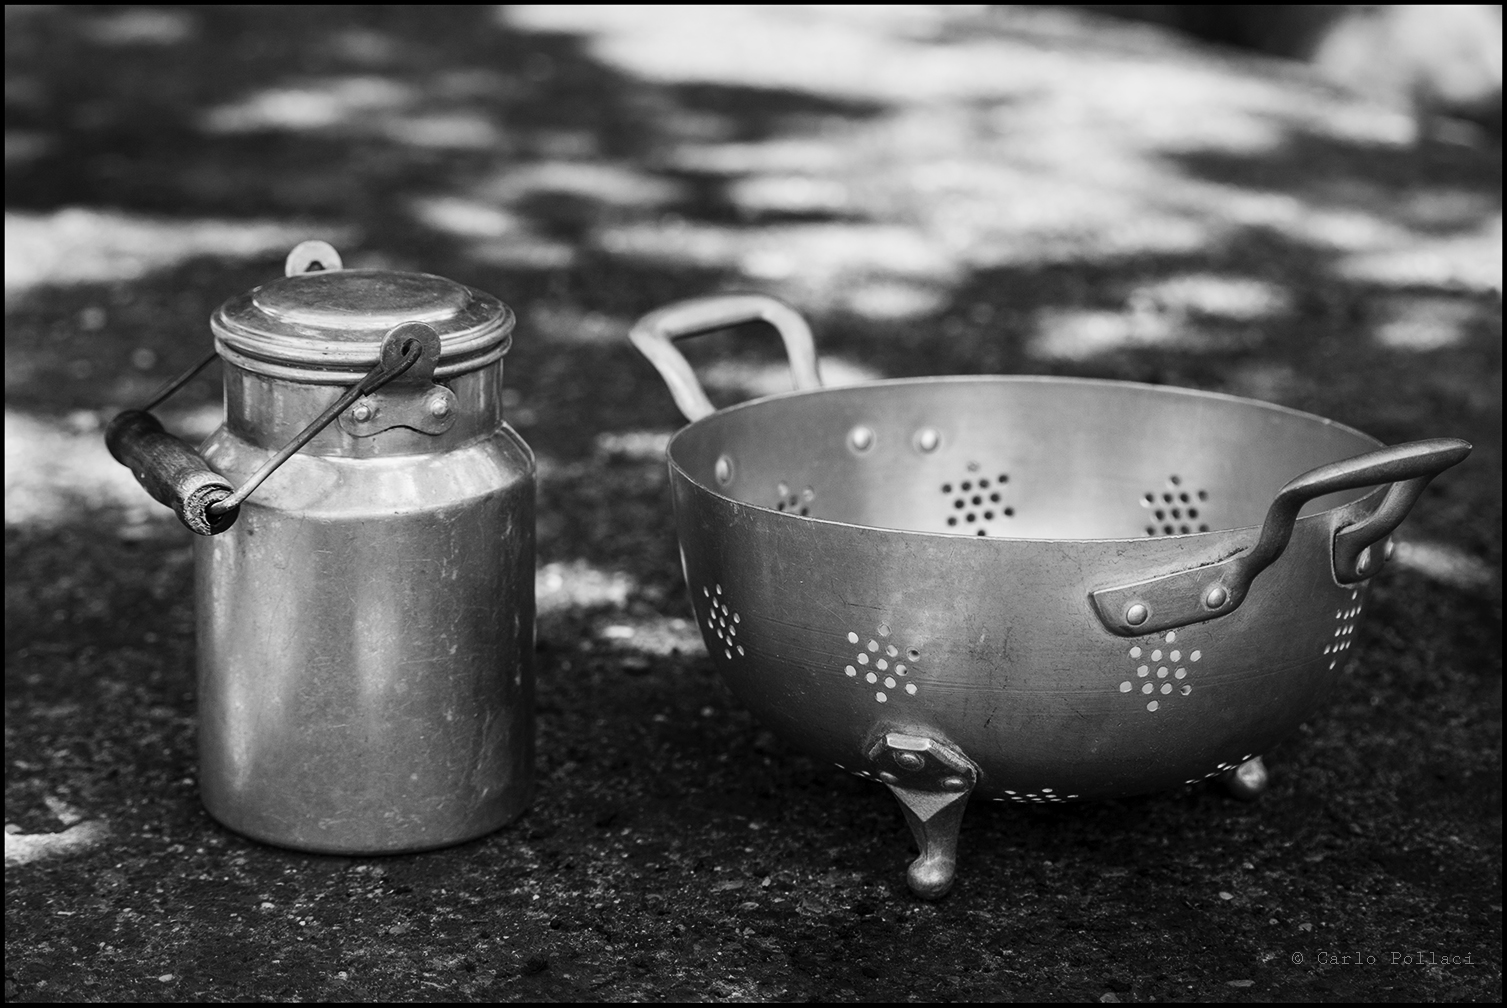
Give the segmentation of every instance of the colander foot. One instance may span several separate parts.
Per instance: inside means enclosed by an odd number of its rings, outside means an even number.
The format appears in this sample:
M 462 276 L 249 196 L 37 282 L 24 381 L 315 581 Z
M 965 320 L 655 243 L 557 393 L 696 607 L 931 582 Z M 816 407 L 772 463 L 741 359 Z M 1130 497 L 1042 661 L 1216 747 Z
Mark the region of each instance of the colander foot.
M 906 875 L 911 890 L 920 898 L 931 900 L 942 898 L 953 885 L 957 861 L 957 839 L 967 801 L 977 781 L 977 767 L 955 748 L 928 737 L 890 731 L 870 748 L 869 757 L 877 775 L 898 799 L 921 854 L 910 866 Z
M 899 801 L 920 853 L 907 869 L 907 881 L 910 889 L 918 897 L 929 900 L 939 899 L 949 893 L 954 881 L 957 863 L 957 841 L 968 794 L 940 795 L 893 786 L 889 788 Z
M 1269 774 L 1261 756 L 1255 756 L 1221 775 L 1220 781 L 1230 796 L 1243 801 L 1252 801 L 1258 798 L 1268 789 L 1270 781 Z

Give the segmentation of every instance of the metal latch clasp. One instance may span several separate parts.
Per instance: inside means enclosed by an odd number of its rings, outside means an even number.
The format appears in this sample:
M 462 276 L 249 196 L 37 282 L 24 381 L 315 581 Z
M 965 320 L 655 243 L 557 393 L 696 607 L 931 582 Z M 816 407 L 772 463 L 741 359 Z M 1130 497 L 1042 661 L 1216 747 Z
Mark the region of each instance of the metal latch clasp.
M 408 322 L 395 327 L 384 336 L 380 351 L 381 363 L 390 366 L 401 362 L 410 343 L 417 342 L 421 349 L 419 359 L 403 373 L 373 393 L 357 398 L 339 417 L 339 425 L 346 433 L 356 437 L 368 437 L 396 427 L 405 427 L 431 435 L 440 435 L 455 424 L 458 400 L 453 390 L 432 380 L 441 352 L 441 341 L 434 329 L 424 323 Z

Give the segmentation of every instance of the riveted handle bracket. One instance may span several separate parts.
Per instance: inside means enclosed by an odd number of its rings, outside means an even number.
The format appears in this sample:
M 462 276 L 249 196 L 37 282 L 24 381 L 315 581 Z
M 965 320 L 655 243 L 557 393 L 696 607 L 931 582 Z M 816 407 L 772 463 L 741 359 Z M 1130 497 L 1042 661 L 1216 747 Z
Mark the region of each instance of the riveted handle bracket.
M 357 399 L 339 415 L 339 423 L 342 430 L 354 437 L 370 437 L 396 427 L 405 427 L 431 435 L 439 435 L 449 430 L 456 421 L 459 403 L 455 393 L 447 387 L 434 382 L 433 375 L 441 353 L 441 341 L 434 329 L 423 323 L 399 324 L 385 335 L 381 348 L 381 363 L 392 368 L 403 359 L 405 346 L 416 342 L 420 348 L 420 358 L 400 375 L 378 389 Z
M 1319 466 L 1291 480 L 1275 495 L 1255 545 L 1217 562 L 1091 593 L 1091 601 L 1105 628 L 1118 635 L 1132 638 L 1228 615 L 1242 605 L 1256 577 L 1281 556 L 1290 541 L 1301 507 L 1311 499 L 1335 492 L 1387 483 L 1392 484 L 1375 510 L 1363 520 L 1334 531 L 1332 557 L 1335 580 L 1341 584 L 1354 583 L 1376 574 L 1389 554 L 1386 546 L 1371 548 L 1394 531 L 1432 478 L 1466 458 L 1473 446 L 1459 439 L 1438 438 L 1385 447 L 1345 460 Z

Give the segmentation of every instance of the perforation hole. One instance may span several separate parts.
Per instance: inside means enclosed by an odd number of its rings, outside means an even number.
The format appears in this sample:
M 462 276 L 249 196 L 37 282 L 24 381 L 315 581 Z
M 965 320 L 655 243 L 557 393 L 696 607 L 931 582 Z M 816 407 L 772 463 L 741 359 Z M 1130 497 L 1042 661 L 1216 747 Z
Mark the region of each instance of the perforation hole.
M 1335 641 L 1323 649 L 1323 654 L 1334 657 L 1329 663 L 1329 669 L 1333 670 L 1338 664 L 1340 654 L 1353 646 L 1356 626 L 1355 620 L 1360 615 L 1361 607 L 1357 604 L 1336 610 L 1335 620 L 1338 625 L 1334 633 Z M 1356 602 L 1359 593 L 1352 591 L 1350 602 Z
M 723 645 L 722 652 L 727 660 L 734 658 L 734 648 L 738 656 L 743 656 L 747 653 L 742 646 L 735 643 L 741 618 L 723 598 L 723 591 L 720 585 L 715 585 L 711 588 L 703 587 L 703 595 L 709 603 L 704 619 L 706 631 L 713 635 Z
M 1201 651 L 1185 652 L 1187 640 L 1179 640 L 1179 631 L 1168 631 L 1157 641 L 1148 641 L 1146 648 L 1136 644 L 1129 649 L 1129 656 L 1134 664 L 1134 673 L 1127 671 L 1117 685 L 1118 692 L 1133 695 L 1145 702 L 1147 711 L 1158 710 L 1151 703 L 1159 704 L 1163 701 L 1151 699 L 1156 696 L 1172 698 L 1178 695 L 1187 696 L 1192 693 L 1192 677 L 1188 668 L 1179 662 L 1185 658 L 1193 662 L 1202 657 Z M 1176 649 L 1156 646 L 1163 643 L 1167 645 L 1180 644 Z
M 881 686 L 881 690 L 894 690 L 903 686 L 905 695 L 914 696 L 919 692 L 916 683 L 900 680 L 908 673 L 904 664 L 891 664 L 890 660 L 902 654 L 896 645 L 872 638 L 866 642 L 855 630 L 847 634 L 849 644 L 857 646 L 853 662 L 843 667 L 845 678 L 860 678 L 871 686 Z M 877 638 L 889 638 L 892 633 L 891 625 L 882 623 L 877 626 Z M 874 694 L 875 702 L 886 703 L 890 695 L 882 691 Z M 906 654 L 919 658 L 919 650 L 910 647 Z
M 996 478 L 981 477 L 940 484 L 941 492 L 950 498 L 950 511 L 945 519 L 947 527 L 961 531 L 966 529 L 977 536 L 986 536 L 992 533 L 988 523 L 1004 518 L 1013 518 L 1016 510 L 1011 506 L 1004 506 L 1004 496 L 999 489 L 1008 481 L 1008 473 L 1000 473 Z M 980 469 L 978 462 L 970 462 L 967 467 L 971 472 Z
M 1184 482 L 1184 477 L 1173 473 L 1167 479 L 1164 489 L 1160 491 L 1143 492 L 1138 500 L 1140 506 L 1152 511 L 1157 523 L 1144 526 L 1146 535 L 1151 536 L 1159 535 L 1190 534 L 1195 531 L 1208 533 L 1210 526 L 1206 523 L 1195 525 L 1192 521 L 1200 517 L 1200 509 L 1189 506 L 1195 501 L 1206 501 L 1210 495 L 1206 489 L 1178 489 Z
M 778 511 L 794 513 L 803 516 L 809 516 L 811 505 L 817 494 L 813 487 L 807 486 L 797 494 L 788 484 L 781 482 L 776 485 L 776 499 L 774 506 Z

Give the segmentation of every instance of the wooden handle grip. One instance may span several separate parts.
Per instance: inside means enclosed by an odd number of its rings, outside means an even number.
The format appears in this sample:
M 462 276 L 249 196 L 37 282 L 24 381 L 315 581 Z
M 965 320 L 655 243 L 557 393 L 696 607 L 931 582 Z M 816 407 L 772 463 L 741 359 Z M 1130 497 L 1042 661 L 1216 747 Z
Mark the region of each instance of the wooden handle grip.
M 106 445 L 115 459 L 130 468 L 140 485 L 157 501 L 172 508 L 186 527 L 200 535 L 213 535 L 230 528 L 238 514 L 238 508 L 219 514 L 210 513 L 211 505 L 231 495 L 233 486 L 211 469 L 206 461 L 186 443 L 167 433 L 152 414 L 140 410 L 127 410 L 115 417 L 107 427 L 105 434 Z

